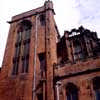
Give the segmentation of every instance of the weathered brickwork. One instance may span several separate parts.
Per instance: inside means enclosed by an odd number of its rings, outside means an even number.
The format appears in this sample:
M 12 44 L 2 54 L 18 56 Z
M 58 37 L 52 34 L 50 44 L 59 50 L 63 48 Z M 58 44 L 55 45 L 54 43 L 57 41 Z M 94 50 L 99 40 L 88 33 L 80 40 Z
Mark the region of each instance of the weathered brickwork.
M 58 34 L 58 32 L 56 28 L 54 27 L 57 27 L 55 22 L 54 19 L 54 13 L 53 6 L 51 1 L 47 2 L 47 0 L 44 5 L 44 6 L 21 14 L 13 17 L 11 22 L 9 22 L 10 24 L 10 29 L 9 33 L 6 47 L 5 52 L 4 59 L 2 65 L 2 69 L 0 75 L 0 100 L 37 100 L 40 98 L 39 95 L 43 94 L 42 96 L 44 100 L 46 100 L 47 96 L 48 96 L 48 100 L 54 100 L 51 98 L 54 98 L 53 87 L 53 63 L 57 61 L 56 58 L 56 41 Z M 17 43 L 16 44 L 18 34 L 20 34 L 20 30 L 23 30 L 22 27 L 30 23 L 31 25 L 31 33 L 29 50 L 29 62 L 28 71 L 26 74 L 25 72 L 23 73 L 21 72 L 22 68 L 23 55 L 24 49 L 23 51 L 23 47 L 25 44 L 25 40 L 21 41 L 21 47 L 19 43 L 17 46 Z M 19 45 L 20 47 L 20 53 L 19 58 L 18 73 L 16 68 L 14 71 L 16 71 L 12 74 L 13 71 L 14 61 L 16 61 L 17 58 L 15 57 L 14 59 L 15 52 L 17 51 L 15 51 L 18 46 Z M 45 58 L 45 62 L 44 62 L 46 67 L 43 69 L 40 68 L 41 64 L 42 64 L 41 61 L 43 57 L 43 55 L 41 56 L 39 55 L 44 54 Z M 49 90 L 50 89 L 51 91 L 49 92 L 45 92 Z M 49 96 L 50 93 L 53 96 Z M 22 35 L 22 37 L 23 39 L 24 35 Z M 52 43 L 53 41 L 53 45 Z
M 99 100 L 100 98 L 100 86 L 98 85 L 100 82 L 100 46 L 100 41 L 97 37 L 96 32 L 92 32 L 87 29 L 83 29 L 85 28 L 81 27 L 78 29 L 73 29 L 71 32 L 65 31 L 63 37 L 60 37 L 54 18 L 54 14 L 55 14 L 53 7 L 53 5 L 51 1 L 46 1 L 42 7 L 14 16 L 10 22 L 10 28 L 9 32 L 3 61 L 2 66 L 0 73 L 0 100 Z
M 57 49 L 58 53 L 58 62 L 54 67 L 54 82 L 56 86 L 55 91 L 56 89 L 57 94 L 56 95 L 58 100 L 98 100 L 100 99 L 99 95 L 97 91 L 99 90 L 100 78 L 99 79 L 100 75 L 100 47 L 99 49 L 100 44 L 99 40 L 97 37 L 96 32 L 91 32 L 90 30 L 86 29 L 85 30 L 82 26 L 78 29 L 74 29 L 69 32 L 67 31 L 66 30 L 64 35 L 58 43 Z M 64 43 L 64 46 L 61 46 L 61 44 L 63 45 Z M 62 52 L 59 51 L 62 50 Z M 66 48 L 66 52 L 65 50 Z M 66 56 L 67 54 L 67 58 Z

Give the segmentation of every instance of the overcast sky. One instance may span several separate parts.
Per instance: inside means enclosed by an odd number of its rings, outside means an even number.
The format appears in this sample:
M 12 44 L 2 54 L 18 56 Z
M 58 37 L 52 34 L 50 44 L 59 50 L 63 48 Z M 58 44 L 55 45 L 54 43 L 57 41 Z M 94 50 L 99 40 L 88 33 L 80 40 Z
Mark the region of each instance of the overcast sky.
M 100 0 L 52 0 L 54 4 L 54 9 L 56 13 L 55 18 L 57 25 L 61 35 L 63 34 L 64 30 L 71 30 L 69 29 L 80 27 L 78 26 L 82 25 L 87 28 L 94 31 L 97 31 L 100 38 L 100 35 L 100 4 Z M 12 16 L 19 14 L 23 12 L 25 12 L 32 9 L 39 7 L 43 5 L 45 0 L 0 0 L 0 67 L 1 65 L 4 53 L 5 46 L 9 29 L 9 24 L 5 23 L 8 21 L 10 21 Z

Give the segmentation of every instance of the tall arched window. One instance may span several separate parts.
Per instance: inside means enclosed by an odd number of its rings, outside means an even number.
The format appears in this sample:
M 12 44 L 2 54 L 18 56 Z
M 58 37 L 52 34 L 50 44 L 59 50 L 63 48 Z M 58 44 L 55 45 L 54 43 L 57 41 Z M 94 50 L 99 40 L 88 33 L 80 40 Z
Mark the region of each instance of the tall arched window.
M 74 42 L 74 50 L 73 55 L 74 53 L 74 59 L 75 61 L 83 58 L 82 50 L 80 42 L 76 39 Z
M 78 100 L 78 88 L 72 83 L 68 83 L 66 89 L 66 100 Z
M 15 53 L 13 61 L 13 70 L 12 74 L 17 74 L 18 72 L 19 63 L 21 62 L 22 66 L 22 68 L 21 72 L 24 73 L 28 72 L 29 59 L 29 55 L 30 41 L 31 29 L 32 25 L 30 21 L 26 20 L 25 20 L 21 22 L 19 26 L 20 26 L 19 31 L 18 29 L 17 37 L 15 45 Z
M 31 23 L 29 21 L 25 21 L 21 24 L 23 24 L 23 46 L 22 59 L 22 73 L 24 73 L 28 72 L 29 58 L 29 53 L 30 43 L 30 39 L 31 27 Z
M 96 100 L 100 100 L 100 77 L 95 77 L 93 80 L 93 88 L 95 92 L 95 96 Z

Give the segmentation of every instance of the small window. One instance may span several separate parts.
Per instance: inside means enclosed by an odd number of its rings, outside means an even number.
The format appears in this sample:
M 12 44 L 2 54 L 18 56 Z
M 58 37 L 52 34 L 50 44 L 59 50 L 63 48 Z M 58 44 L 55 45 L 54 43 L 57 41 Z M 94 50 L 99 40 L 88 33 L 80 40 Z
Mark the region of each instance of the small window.
M 40 53 L 39 55 L 40 67 L 41 71 L 44 71 L 45 69 L 45 53 Z
M 80 44 L 78 40 L 77 39 L 74 43 L 74 53 L 73 51 L 74 59 L 75 61 L 80 59 L 84 58 L 82 51 L 81 45 Z
M 40 65 L 41 77 L 43 76 L 43 72 L 44 72 L 46 67 L 44 66 L 46 65 L 45 62 L 46 64 L 45 53 L 41 53 L 37 56 L 39 56 Z
M 78 91 L 77 87 L 73 84 L 72 83 L 68 83 L 67 87 L 66 88 L 66 100 L 78 100 Z
M 39 100 L 43 100 L 43 93 L 41 93 L 37 95 L 38 99 Z
M 82 58 L 82 54 L 81 47 L 78 45 L 74 47 L 74 60 L 77 60 Z
M 45 25 L 46 21 L 45 16 L 43 13 L 41 16 L 40 14 L 40 19 L 41 25 Z

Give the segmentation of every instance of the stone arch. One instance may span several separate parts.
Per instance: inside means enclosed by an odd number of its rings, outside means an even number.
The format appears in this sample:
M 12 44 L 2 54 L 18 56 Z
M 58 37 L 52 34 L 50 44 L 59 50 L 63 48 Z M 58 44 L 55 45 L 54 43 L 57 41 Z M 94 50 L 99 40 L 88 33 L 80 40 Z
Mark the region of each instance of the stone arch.
M 79 90 L 77 86 L 75 84 L 71 83 L 67 83 L 66 88 L 66 100 L 78 100 L 78 90 Z
M 17 25 L 17 32 L 23 31 L 24 27 L 26 27 L 30 29 L 31 29 L 32 25 L 32 22 L 29 20 L 24 20 L 20 21 Z

